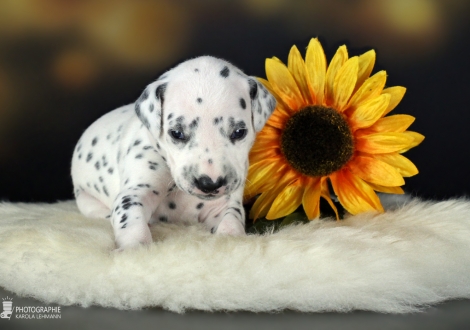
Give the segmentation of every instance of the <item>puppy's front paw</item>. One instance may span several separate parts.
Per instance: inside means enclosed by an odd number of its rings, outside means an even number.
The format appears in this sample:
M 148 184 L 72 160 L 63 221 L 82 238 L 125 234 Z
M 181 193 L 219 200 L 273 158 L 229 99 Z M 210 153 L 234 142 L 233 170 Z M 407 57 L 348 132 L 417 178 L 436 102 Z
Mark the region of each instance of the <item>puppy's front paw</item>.
M 243 225 L 237 220 L 233 219 L 223 219 L 215 231 L 216 234 L 222 234 L 234 236 L 238 236 L 245 235 L 245 229 Z
M 120 229 L 119 228 L 120 232 L 116 234 L 116 242 L 117 250 L 120 251 L 137 247 L 143 245 L 148 245 L 153 242 L 152 238 L 151 233 L 147 224 L 139 225 L 141 224 L 137 225 L 131 226 L 127 228 Z

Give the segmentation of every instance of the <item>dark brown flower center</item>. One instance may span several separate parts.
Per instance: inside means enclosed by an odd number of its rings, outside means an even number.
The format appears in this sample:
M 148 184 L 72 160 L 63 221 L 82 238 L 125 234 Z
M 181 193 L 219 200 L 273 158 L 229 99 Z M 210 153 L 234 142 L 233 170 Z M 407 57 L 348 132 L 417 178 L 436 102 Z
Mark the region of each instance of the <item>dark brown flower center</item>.
M 331 108 L 316 105 L 304 108 L 295 113 L 287 122 L 281 138 L 281 149 L 283 154 L 290 165 L 299 172 L 305 175 L 315 177 L 328 175 L 342 168 L 350 159 L 354 151 L 354 146 L 353 137 L 348 124 L 341 114 Z

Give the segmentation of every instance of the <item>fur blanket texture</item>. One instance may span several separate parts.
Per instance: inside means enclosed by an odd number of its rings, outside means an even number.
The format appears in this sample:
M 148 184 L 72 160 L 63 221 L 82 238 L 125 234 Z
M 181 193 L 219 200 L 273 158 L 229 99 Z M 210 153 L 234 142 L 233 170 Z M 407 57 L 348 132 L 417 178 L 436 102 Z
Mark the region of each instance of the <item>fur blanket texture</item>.
M 46 303 L 87 306 L 96 305 L 121 309 L 138 309 L 148 307 L 160 307 L 177 312 L 188 310 L 273 312 L 286 309 L 309 312 L 365 310 L 389 313 L 413 312 L 444 300 L 470 297 L 470 201 L 464 199 L 432 202 L 413 199 L 406 204 L 381 214 L 363 214 L 349 217 L 343 221 L 321 220 L 285 228 L 275 233 L 237 237 L 213 235 L 196 226 L 160 223 L 152 227 L 153 245 L 114 253 L 114 239 L 110 223 L 104 220 L 88 219 L 81 215 L 72 201 L 53 204 L 0 203 L 0 286 L 16 295 L 33 297 Z

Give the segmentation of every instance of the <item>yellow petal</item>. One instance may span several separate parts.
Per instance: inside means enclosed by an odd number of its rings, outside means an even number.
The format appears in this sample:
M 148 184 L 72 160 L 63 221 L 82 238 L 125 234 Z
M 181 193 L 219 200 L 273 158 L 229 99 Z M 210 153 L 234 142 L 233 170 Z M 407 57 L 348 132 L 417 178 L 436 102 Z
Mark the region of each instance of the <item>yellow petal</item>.
M 256 139 L 259 140 L 268 140 L 266 141 L 274 140 L 278 141 L 281 135 L 282 135 L 282 131 L 281 130 L 271 126 L 264 126 L 262 130 L 257 134 Z
M 281 170 L 278 162 L 270 159 L 266 159 L 250 166 L 248 172 L 247 179 L 247 183 L 244 189 L 244 195 L 250 197 L 254 196 L 261 192 L 261 191 L 266 190 L 276 183 L 272 182 L 272 178 L 277 172 Z
M 354 109 L 358 107 L 363 102 L 376 97 L 380 95 L 385 85 L 386 79 L 386 71 L 380 71 L 373 76 L 367 79 L 358 90 L 354 94 L 349 102 L 348 107 Z
M 377 159 L 378 158 L 363 156 L 357 156 L 348 165 L 352 173 L 358 176 L 365 181 L 376 184 L 384 186 L 401 186 L 405 184 L 403 177 L 400 174 L 395 168 L 387 163 Z
M 398 151 L 409 147 L 414 141 L 413 137 L 407 135 L 403 133 L 394 133 L 388 132 L 386 133 L 379 133 L 356 137 L 356 149 L 363 152 L 372 154 L 385 153 L 389 153 Z
M 305 63 L 299 51 L 296 46 L 293 46 L 290 51 L 288 58 L 288 69 L 291 73 L 295 80 L 302 96 L 305 104 L 312 104 L 313 102 L 308 83 L 308 75 Z
M 405 131 L 415 120 L 414 116 L 406 115 L 394 115 L 381 118 L 373 125 L 367 129 L 371 132 L 395 132 L 400 133 Z
M 279 148 L 279 142 L 275 141 L 261 143 L 260 141 L 256 141 L 252 148 L 251 149 L 252 152 L 263 152 L 264 150 L 271 149 L 278 150 Z
M 390 154 L 380 154 L 374 155 L 374 159 L 375 158 L 392 166 L 404 177 L 410 177 L 415 175 L 419 172 L 415 165 L 407 158 L 397 153 L 392 153 Z
M 344 111 L 355 86 L 357 80 L 358 66 L 358 57 L 352 57 L 340 68 L 334 80 L 333 85 L 333 107 L 340 112 Z
M 304 183 L 305 187 L 304 193 L 302 198 L 302 202 L 304 210 L 309 220 L 315 219 L 319 217 L 320 213 L 319 201 L 321 193 L 321 178 L 310 178 Z
M 402 133 L 412 139 L 412 142 L 405 148 L 398 151 L 401 153 L 403 153 L 417 146 L 423 141 L 425 137 L 421 134 L 416 132 L 410 131 L 406 131 Z
M 326 177 L 322 177 L 321 180 L 321 197 L 325 199 L 329 203 L 330 207 L 334 210 L 336 217 L 337 220 L 340 220 L 339 214 L 337 209 L 336 206 L 331 199 L 329 190 L 328 185 L 328 180 Z
M 394 109 L 399 104 L 403 97 L 406 91 L 405 87 L 398 86 L 394 86 L 394 87 L 387 88 L 382 91 L 382 94 L 388 94 L 391 96 L 389 105 L 383 115 L 384 116 Z
M 266 74 L 271 87 L 275 93 L 277 95 L 282 99 L 284 103 L 292 109 L 299 109 L 302 105 L 302 101 L 301 97 L 300 92 L 294 79 L 289 71 L 285 65 L 278 61 L 271 59 L 266 59 Z
M 326 96 L 326 102 L 323 103 L 329 105 L 333 104 L 334 94 L 334 87 L 333 87 L 336 75 L 341 68 L 348 59 L 348 53 L 345 45 L 339 47 L 332 59 L 328 67 L 326 75 L 325 92 Z
M 290 214 L 298 208 L 302 201 L 302 199 L 304 188 L 300 183 L 299 180 L 290 184 L 281 191 L 274 201 L 267 215 L 266 214 L 266 219 L 273 220 Z
M 266 150 L 261 151 L 255 152 L 257 151 L 251 151 L 249 155 L 249 160 L 250 166 L 262 160 L 264 160 L 270 158 L 276 159 L 278 156 L 281 160 L 281 156 L 279 151 L 274 149 L 268 149 Z
M 375 50 L 371 50 L 358 57 L 360 58 L 359 59 L 359 63 L 358 78 L 356 84 L 355 90 L 358 90 L 367 78 L 369 78 L 375 64 L 376 56 Z
M 368 183 L 371 188 L 378 192 L 394 194 L 404 194 L 404 192 L 402 188 L 397 186 L 398 187 L 388 187 L 377 185 L 372 183 Z
M 358 106 L 351 114 L 349 118 L 350 119 L 350 123 L 353 129 L 354 130 L 371 126 L 380 118 L 388 105 L 390 99 L 390 95 L 384 94 L 375 98 L 367 100 Z
M 307 69 L 310 85 L 310 92 L 314 95 L 315 99 L 315 103 L 320 105 L 323 104 L 324 96 L 325 83 L 326 69 L 326 58 L 322 47 L 320 43 L 317 38 L 311 39 L 307 48 L 305 62 Z
M 375 211 L 383 212 L 383 208 L 378 197 L 372 188 L 360 178 L 353 174 L 348 169 L 344 169 L 334 173 L 330 177 L 333 188 L 339 200 L 345 209 L 350 213 L 354 215 L 362 212 Z
M 268 119 L 266 123 L 266 126 L 270 126 L 283 130 L 287 121 L 290 117 L 289 115 L 285 114 L 285 112 L 281 111 L 277 111 L 277 108 Z
M 257 198 L 250 211 L 249 216 L 251 219 L 255 219 L 262 218 L 266 216 L 270 208 L 273 201 L 277 196 L 278 194 L 284 187 L 280 186 L 273 190 L 264 192 Z

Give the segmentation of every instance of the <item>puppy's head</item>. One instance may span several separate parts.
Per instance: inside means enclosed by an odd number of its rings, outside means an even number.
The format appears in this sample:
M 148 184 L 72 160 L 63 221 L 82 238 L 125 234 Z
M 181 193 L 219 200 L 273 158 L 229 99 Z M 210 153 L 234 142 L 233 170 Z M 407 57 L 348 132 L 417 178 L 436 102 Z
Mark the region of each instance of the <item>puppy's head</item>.
M 254 78 L 247 76 L 228 62 L 212 57 L 204 56 L 184 62 L 164 74 L 155 82 L 149 85 L 136 103 L 135 108 L 138 116 L 156 140 L 166 158 L 176 185 L 184 191 L 203 199 L 211 199 L 229 194 L 244 184 L 248 165 L 248 154 L 257 133 L 262 128 L 276 106 L 275 98 Z

